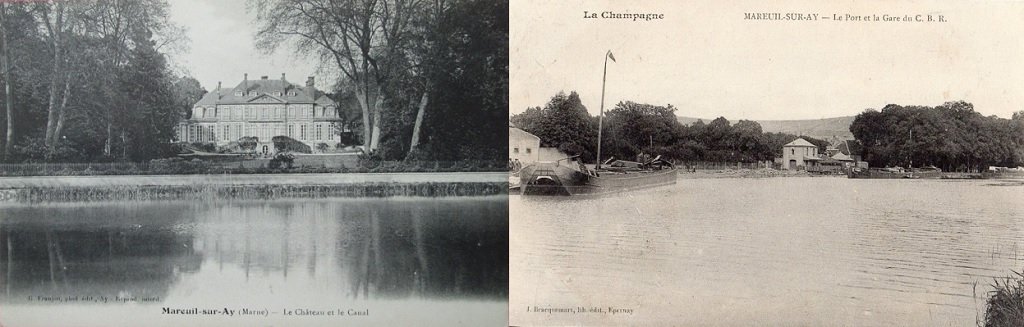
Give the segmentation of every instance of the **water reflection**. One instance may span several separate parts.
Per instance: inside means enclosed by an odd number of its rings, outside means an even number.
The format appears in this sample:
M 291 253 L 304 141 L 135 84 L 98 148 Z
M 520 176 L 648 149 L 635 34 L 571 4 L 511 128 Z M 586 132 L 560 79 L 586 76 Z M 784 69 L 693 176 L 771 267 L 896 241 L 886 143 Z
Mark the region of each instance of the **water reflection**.
M 470 198 L 306 199 L 196 203 L 192 202 L 110 202 L 0 207 L 0 261 L 3 265 L 4 302 L 25 302 L 28 296 L 61 295 L 125 296 L 185 299 L 218 296 L 287 296 L 291 294 L 324 298 L 453 299 L 479 298 L 502 299 L 507 298 L 508 265 L 507 196 Z

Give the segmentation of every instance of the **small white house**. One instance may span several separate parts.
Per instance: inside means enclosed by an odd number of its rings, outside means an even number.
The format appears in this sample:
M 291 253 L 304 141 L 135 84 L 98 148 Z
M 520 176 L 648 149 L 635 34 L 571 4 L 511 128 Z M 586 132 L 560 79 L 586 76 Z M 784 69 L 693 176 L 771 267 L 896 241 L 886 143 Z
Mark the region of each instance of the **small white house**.
M 517 128 L 509 126 L 509 160 L 513 161 L 517 160 L 524 165 L 539 161 L 540 138 L 534 135 Z

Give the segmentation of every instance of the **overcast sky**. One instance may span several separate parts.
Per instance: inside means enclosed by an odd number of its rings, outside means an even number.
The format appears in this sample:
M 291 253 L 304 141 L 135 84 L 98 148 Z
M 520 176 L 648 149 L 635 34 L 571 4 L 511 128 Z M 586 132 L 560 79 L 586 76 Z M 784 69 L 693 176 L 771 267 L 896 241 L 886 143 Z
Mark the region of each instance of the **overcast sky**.
M 243 80 L 243 73 L 248 73 L 250 79 L 257 79 L 265 75 L 277 80 L 284 72 L 289 81 L 303 86 L 307 76 L 315 74 L 316 63 L 308 59 L 296 58 L 292 55 L 290 49 L 283 49 L 272 56 L 261 55 L 254 47 L 253 37 L 256 30 L 253 20 L 256 15 L 247 13 L 245 0 L 169 0 L 171 20 L 186 28 L 190 44 L 189 48 L 185 53 L 172 55 L 172 60 L 175 65 L 197 79 L 209 92 L 215 89 L 218 81 L 224 82 L 224 87 L 233 87 Z M 326 90 L 328 78 L 317 77 L 317 87 Z
M 732 2 L 727 6 L 714 1 L 678 2 L 572 1 L 517 0 L 511 2 L 510 31 L 510 111 L 513 115 L 533 106 L 543 106 L 557 91 L 577 91 L 590 112 L 596 116 L 599 109 L 603 55 L 610 49 L 618 61 L 609 63 L 605 109 L 622 100 L 677 106 L 677 115 L 704 118 L 723 116 L 732 119 L 809 119 L 854 115 L 868 108 L 880 108 L 889 103 L 932 106 L 954 100 L 967 100 L 982 114 L 1009 118 L 1014 111 L 1024 110 L 1024 16 L 1024 3 L 964 2 L 813 2 Z M 744 12 L 762 12 L 875 15 L 944 15 L 948 23 L 861 22 L 839 22 L 828 20 L 797 22 L 744 20 Z M 666 19 L 648 22 L 582 18 L 584 12 L 662 13 Z

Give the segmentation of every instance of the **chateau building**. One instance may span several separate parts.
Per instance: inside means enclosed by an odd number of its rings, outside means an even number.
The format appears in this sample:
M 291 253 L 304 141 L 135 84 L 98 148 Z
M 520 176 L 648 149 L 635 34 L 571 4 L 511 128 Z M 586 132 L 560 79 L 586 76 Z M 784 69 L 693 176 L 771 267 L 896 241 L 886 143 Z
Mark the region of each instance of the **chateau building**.
M 249 80 L 246 73 L 243 81 L 233 88 L 222 88 L 219 82 L 216 90 L 208 93 L 192 107 L 191 117 L 179 123 L 176 133 L 178 141 L 212 143 L 222 146 L 238 140 L 243 137 L 254 137 L 258 139 L 257 152 L 267 154 L 275 152 L 272 137 L 282 135 L 303 142 L 315 151 L 318 144 L 323 143 L 333 148 L 338 142 L 337 129 L 340 125 L 335 102 L 315 88 L 314 77 L 308 77 L 304 87 L 288 82 L 283 73 L 278 81 L 264 76 L 257 80 Z

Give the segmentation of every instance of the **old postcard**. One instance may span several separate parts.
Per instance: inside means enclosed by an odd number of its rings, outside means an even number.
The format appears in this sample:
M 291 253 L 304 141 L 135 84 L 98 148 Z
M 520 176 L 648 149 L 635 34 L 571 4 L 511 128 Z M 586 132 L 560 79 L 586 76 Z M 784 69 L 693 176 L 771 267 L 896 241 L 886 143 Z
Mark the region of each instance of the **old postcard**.
M 507 163 L 501 126 L 508 111 L 508 1 L 330 0 L 76 0 L 0 1 L 0 148 L 0 326 L 502 326 L 507 324 L 508 250 Z
M 1021 325 L 1024 259 L 1024 36 L 1024 4 L 1018 2 L 874 1 L 705 1 L 513 1 L 510 10 L 510 109 L 509 116 L 510 200 L 510 279 L 509 324 L 517 326 L 918 326 Z

